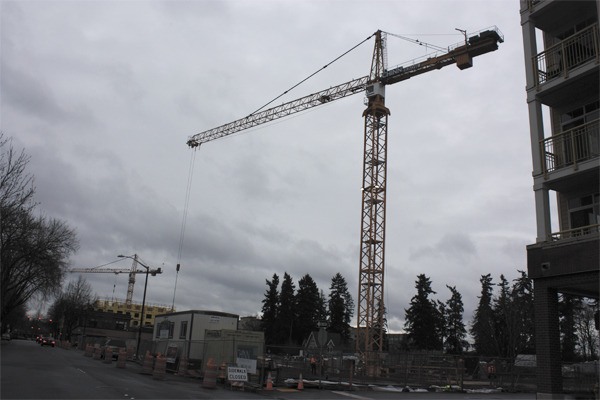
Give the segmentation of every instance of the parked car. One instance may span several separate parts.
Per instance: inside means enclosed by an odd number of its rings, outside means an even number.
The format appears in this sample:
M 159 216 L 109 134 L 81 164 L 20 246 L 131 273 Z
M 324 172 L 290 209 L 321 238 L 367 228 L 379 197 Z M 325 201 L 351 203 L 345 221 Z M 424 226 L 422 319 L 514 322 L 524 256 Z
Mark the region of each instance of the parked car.
M 6 340 L 10 341 L 11 340 L 11 336 L 10 333 L 3 333 L 1 336 L 1 340 Z
M 42 337 L 40 342 L 41 346 L 50 346 L 55 347 L 55 340 L 52 338 L 46 337 Z
M 110 348 L 112 352 L 112 358 L 114 359 L 118 359 L 119 352 L 121 349 L 125 349 L 125 351 L 127 347 L 125 341 L 121 339 L 108 339 L 101 347 L 101 358 L 104 359 L 105 357 L 105 353 L 107 348 Z

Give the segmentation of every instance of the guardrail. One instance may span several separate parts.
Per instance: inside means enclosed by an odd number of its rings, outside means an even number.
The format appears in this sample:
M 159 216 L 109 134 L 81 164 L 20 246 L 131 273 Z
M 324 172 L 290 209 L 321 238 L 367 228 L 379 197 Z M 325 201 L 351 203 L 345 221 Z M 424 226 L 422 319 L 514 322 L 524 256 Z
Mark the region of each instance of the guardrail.
M 569 166 L 576 168 L 578 163 L 600 156 L 599 120 L 595 120 L 550 137 L 540 141 L 541 150 L 543 155 L 542 164 L 542 170 L 544 174 Z
M 532 60 L 533 64 L 536 88 L 545 83 L 560 76 L 567 77 L 570 71 L 579 66 L 595 58 L 597 63 L 600 59 L 598 35 L 598 23 L 580 31 L 534 56 Z
M 581 237 L 589 235 L 600 232 L 600 224 L 592 224 L 594 225 L 589 225 L 572 229 L 566 230 L 561 231 L 549 234 L 552 241 L 556 241 L 571 238 Z

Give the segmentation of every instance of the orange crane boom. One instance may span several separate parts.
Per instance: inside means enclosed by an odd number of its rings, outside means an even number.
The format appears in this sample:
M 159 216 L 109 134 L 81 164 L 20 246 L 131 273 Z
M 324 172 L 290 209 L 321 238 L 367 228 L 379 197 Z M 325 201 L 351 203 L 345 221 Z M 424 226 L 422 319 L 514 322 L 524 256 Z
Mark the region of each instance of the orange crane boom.
M 187 145 L 193 148 L 210 141 L 311 108 L 364 91 L 368 100 L 367 107 L 363 113 L 364 121 L 364 141 L 360 252 L 357 312 L 357 330 L 356 349 L 362 356 L 368 375 L 377 375 L 379 354 L 383 349 L 383 339 L 385 328 L 384 283 L 385 227 L 387 157 L 387 133 L 389 109 L 385 107 L 385 86 L 454 64 L 461 69 L 471 68 L 474 57 L 497 50 L 498 44 L 504 41 L 502 34 L 495 26 L 465 36 L 465 42 L 449 47 L 446 52 L 409 65 L 387 69 L 386 62 L 385 33 L 379 30 L 374 33 L 375 43 L 370 74 L 366 76 L 250 115 L 246 117 L 197 134 L 188 138 Z

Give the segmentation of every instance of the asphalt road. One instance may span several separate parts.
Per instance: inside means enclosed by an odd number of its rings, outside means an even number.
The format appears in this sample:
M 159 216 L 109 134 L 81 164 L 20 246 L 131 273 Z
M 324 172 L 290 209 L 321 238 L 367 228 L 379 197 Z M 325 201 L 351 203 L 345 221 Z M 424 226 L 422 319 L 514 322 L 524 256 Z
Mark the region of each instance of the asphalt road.
M 1 341 L 0 352 L 1 363 L 0 378 L 0 399 L 207 399 L 266 399 L 289 400 L 299 399 L 350 400 L 419 400 L 442 399 L 495 400 L 499 399 L 534 400 L 536 395 L 532 393 L 411 393 L 362 390 L 358 391 L 343 391 L 308 389 L 301 391 L 284 388 L 276 388 L 271 391 L 262 390 L 257 393 L 231 391 L 223 386 L 219 386 L 215 389 L 203 389 L 199 380 L 167 374 L 164 380 L 155 380 L 151 376 L 141 374 L 141 366 L 130 361 L 125 369 L 117 368 L 115 362 L 108 364 L 83 356 L 83 351 L 46 347 L 42 347 L 32 341 Z

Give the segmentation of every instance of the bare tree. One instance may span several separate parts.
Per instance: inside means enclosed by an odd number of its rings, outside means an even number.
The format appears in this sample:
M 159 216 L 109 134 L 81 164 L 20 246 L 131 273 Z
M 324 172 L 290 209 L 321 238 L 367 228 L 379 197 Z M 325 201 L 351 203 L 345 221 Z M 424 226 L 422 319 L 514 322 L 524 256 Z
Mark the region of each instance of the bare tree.
M 598 331 L 595 329 L 594 316 L 596 306 L 588 300 L 582 302 L 582 307 L 576 315 L 575 320 L 578 332 L 579 346 L 581 354 L 586 361 L 598 359 L 598 355 L 599 347 L 598 349 L 599 338 Z
M 50 308 L 49 315 L 53 320 L 57 321 L 57 326 L 62 327 L 63 339 L 70 340 L 74 328 L 78 326 L 81 320 L 85 315 L 86 312 L 97 299 L 92 293 L 92 286 L 80 275 L 76 281 L 69 282 L 66 288 L 57 298 Z
M 23 151 L 15 153 L 11 140 L 0 133 L 0 276 L 1 312 L 0 316 L 4 322 L 12 311 L 24 304 L 36 293 L 48 293 L 56 291 L 60 286 L 68 258 L 77 248 L 76 234 L 62 221 L 34 215 L 35 203 L 33 198 L 35 191 L 33 184 L 33 176 L 26 171 L 30 159 Z

